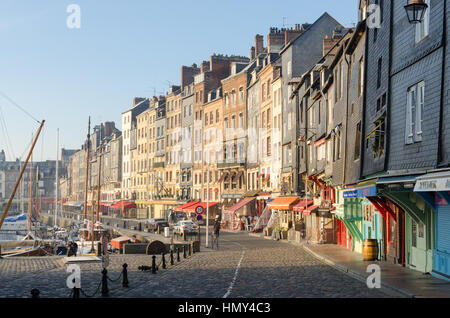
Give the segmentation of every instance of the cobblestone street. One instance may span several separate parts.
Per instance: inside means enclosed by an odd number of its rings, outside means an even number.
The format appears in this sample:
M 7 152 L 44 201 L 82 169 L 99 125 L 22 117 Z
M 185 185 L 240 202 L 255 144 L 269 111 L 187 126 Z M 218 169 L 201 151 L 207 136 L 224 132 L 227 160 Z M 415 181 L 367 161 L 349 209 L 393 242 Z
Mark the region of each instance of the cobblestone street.
M 108 273 L 110 279 L 118 279 L 123 263 L 128 263 L 130 289 L 121 288 L 121 280 L 109 283 L 110 297 L 149 298 L 238 298 L 242 297 L 257 298 L 273 297 L 278 298 L 307 297 L 387 297 L 380 290 L 369 290 L 365 284 L 321 262 L 298 246 L 251 237 L 245 234 L 222 233 L 220 240 L 220 251 L 213 251 L 203 248 L 201 253 L 197 253 L 187 259 L 181 258 L 181 262 L 177 264 L 175 256 L 175 265 L 165 270 L 160 269 L 157 274 L 139 271 L 138 266 L 144 265 L 151 266 L 151 256 L 141 255 L 112 255 Z M 0 260 L 0 297 L 30 297 L 30 289 L 39 288 L 42 297 L 69 297 L 71 292 L 66 286 L 67 272 L 63 259 L 58 257 L 51 258 L 7 259 Z M 101 263 L 86 263 L 81 265 L 81 286 L 86 294 L 93 294 L 98 289 L 101 279 Z M 158 257 L 157 264 L 162 260 Z M 100 297 L 100 291 L 95 296 Z

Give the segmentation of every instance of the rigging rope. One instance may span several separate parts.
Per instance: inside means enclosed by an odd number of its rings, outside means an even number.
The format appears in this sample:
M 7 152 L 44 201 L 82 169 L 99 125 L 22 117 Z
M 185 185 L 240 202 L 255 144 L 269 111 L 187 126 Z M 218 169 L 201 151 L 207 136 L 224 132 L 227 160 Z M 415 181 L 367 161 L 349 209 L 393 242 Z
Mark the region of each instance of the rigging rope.
M 6 144 L 6 148 L 9 153 L 12 154 L 12 160 L 14 160 L 15 156 L 11 141 L 9 136 L 5 118 L 3 114 L 2 108 L 0 105 L 0 124 L 2 127 L 3 134 L 5 135 Z
M 28 112 L 22 107 L 12 100 L 11 98 L 1 91 L 0 90 L 0 95 L 2 96 L 12 104 L 18 108 L 32 119 L 38 123 L 40 124 L 42 123 L 38 120 Z

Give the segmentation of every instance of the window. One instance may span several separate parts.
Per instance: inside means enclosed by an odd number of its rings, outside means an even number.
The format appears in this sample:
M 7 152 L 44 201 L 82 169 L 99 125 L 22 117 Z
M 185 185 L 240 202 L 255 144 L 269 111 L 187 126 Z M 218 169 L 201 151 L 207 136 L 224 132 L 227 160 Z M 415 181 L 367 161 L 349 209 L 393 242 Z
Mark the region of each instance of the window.
M 241 112 L 239 115 L 239 128 L 244 129 L 244 122 L 243 115 Z
M 354 160 L 358 160 L 360 157 L 360 152 L 361 134 L 361 123 L 360 121 L 357 125 L 356 129 L 355 140 L 355 145 Z
M 262 90 L 261 88 L 262 96 L 262 101 L 264 101 L 266 96 L 266 84 L 264 84 L 266 83 L 262 84 Z
M 358 83 L 358 96 L 362 96 L 364 88 L 364 62 L 362 57 L 359 62 L 359 67 L 358 72 L 359 70 Z
M 424 2 L 428 5 L 428 9 L 426 11 L 422 22 L 417 24 L 416 26 L 415 37 L 415 42 L 417 43 L 419 42 L 429 35 L 430 14 L 431 7 L 430 4 L 430 0 L 425 0 Z
M 240 87 L 239 90 L 239 102 L 240 104 L 243 103 L 244 99 L 244 91 L 243 87 Z
M 422 141 L 422 127 L 424 107 L 425 87 L 425 82 L 421 82 L 417 84 L 410 87 L 407 92 L 407 100 L 406 119 L 405 142 L 406 144 L 410 144 Z
M 381 56 L 378 60 L 378 64 L 377 77 L 377 88 L 380 88 L 381 84 L 381 80 L 382 64 L 382 58 Z
M 235 105 L 236 105 L 236 92 L 234 89 L 232 92 L 232 104 Z
M 225 107 L 228 107 L 229 105 L 229 96 L 227 92 L 225 95 Z
M 267 137 L 267 156 L 271 156 L 271 137 L 269 137 L 271 136 Z
M 220 110 L 216 110 L 216 123 L 220 122 L 219 121 L 220 116 L 219 111 Z

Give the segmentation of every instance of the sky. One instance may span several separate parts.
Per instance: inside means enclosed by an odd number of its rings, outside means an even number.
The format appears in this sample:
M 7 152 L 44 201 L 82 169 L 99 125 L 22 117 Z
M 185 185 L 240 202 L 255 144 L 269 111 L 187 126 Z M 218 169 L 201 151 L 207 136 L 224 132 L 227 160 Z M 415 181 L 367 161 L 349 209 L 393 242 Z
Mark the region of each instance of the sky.
M 228 0 L 224 1 L 206 0 L 126 0 L 0 0 L 0 150 L 4 148 L 8 161 L 26 157 L 32 137 L 40 126 L 36 120 L 46 120 L 45 126 L 34 151 L 34 160 L 55 160 L 57 151 L 57 129 L 59 128 L 59 146 L 68 149 L 79 149 L 87 134 L 88 117 L 91 116 L 93 125 L 106 121 L 114 121 L 121 131 L 121 113 L 130 107 L 134 96 L 149 97 L 167 93 L 169 85 L 179 85 L 181 65 L 201 64 L 213 54 L 230 54 L 248 56 L 256 34 L 263 34 L 265 43 L 270 27 L 287 27 L 302 23 L 312 23 L 326 11 L 347 28 L 357 23 L 357 0 L 282 0 L 277 2 L 262 0 Z M 70 4 L 77 4 L 80 9 L 80 28 L 69 28 L 66 22 L 74 11 L 66 12 Z M 17 105 L 24 109 L 27 113 L 19 109 Z

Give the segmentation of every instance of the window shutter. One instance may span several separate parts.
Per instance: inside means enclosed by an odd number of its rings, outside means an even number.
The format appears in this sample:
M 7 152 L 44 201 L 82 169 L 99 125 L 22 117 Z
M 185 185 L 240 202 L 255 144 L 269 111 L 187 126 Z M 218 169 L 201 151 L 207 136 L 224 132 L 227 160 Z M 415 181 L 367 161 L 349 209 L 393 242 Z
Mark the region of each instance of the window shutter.
M 424 82 L 422 82 L 418 84 L 418 96 L 417 103 L 416 116 L 415 121 L 416 119 L 416 126 L 415 124 L 416 129 L 415 136 L 415 141 L 422 141 L 422 124 L 423 120 L 424 104 L 425 87 Z
M 412 124 L 412 114 L 413 94 L 413 89 L 415 88 L 409 88 L 407 94 L 407 98 L 406 117 L 405 138 L 405 144 L 409 144 L 413 143 L 413 128 L 411 122 Z

